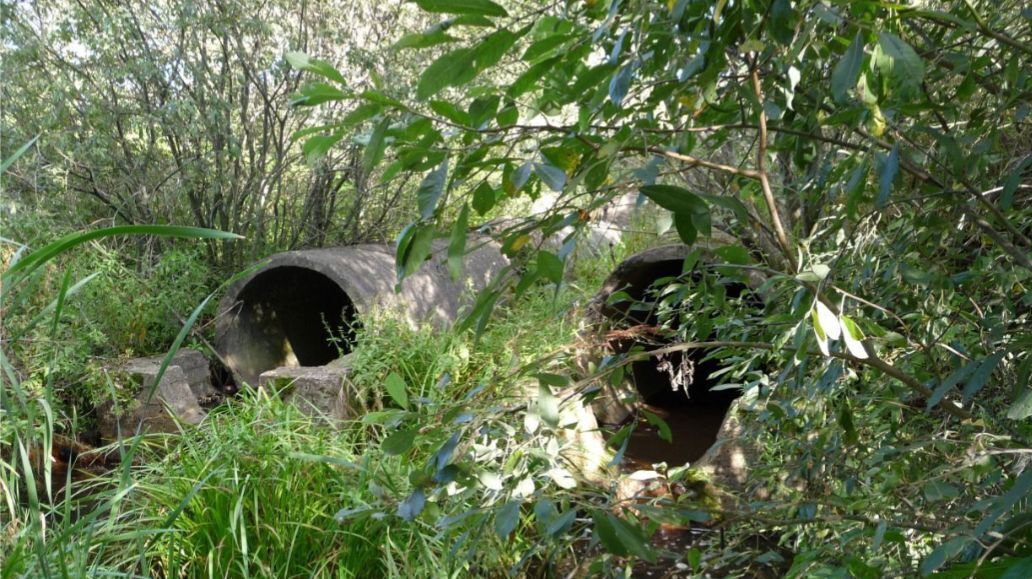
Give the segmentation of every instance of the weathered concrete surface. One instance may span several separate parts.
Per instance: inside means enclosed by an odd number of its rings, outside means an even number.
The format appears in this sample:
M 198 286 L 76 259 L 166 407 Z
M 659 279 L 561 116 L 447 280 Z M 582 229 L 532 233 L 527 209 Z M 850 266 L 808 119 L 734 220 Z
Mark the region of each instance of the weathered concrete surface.
M 128 408 L 118 408 L 110 401 L 98 407 L 98 429 L 103 440 L 110 441 L 117 440 L 120 432 L 123 437 L 134 435 L 138 427 L 141 433 L 171 433 L 178 432 L 177 420 L 189 424 L 199 424 L 207 414 L 201 407 L 184 370 L 178 365 L 169 365 L 151 397 L 150 392 L 157 374 L 157 368 L 147 360 L 136 360 L 137 364 L 129 363 L 130 376 L 138 393 Z
M 744 488 L 748 480 L 750 465 L 755 463 L 758 451 L 754 443 L 744 436 L 740 417 L 741 409 L 740 400 L 736 400 L 728 410 L 723 423 L 717 433 L 717 440 L 703 456 L 693 465 L 707 475 L 712 482 L 722 488 L 739 490 Z
M 350 350 L 348 326 L 357 323 L 377 308 L 384 308 L 396 313 L 414 326 L 425 323 L 446 326 L 455 320 L 461 308 L 507 264 L 496 243 L 475 237 L 468 241 L 463 278 L 453 282 L 447 267 L 447 241 L 434 241 L 431 258 L 414 274 L 405 279 L 396 294 L 395 249 L 389 245 L 366 245 L 287 252 L 272 256 L 255 272 L 233 284 L 220 304 L 216 332 L 217 349 L 239 384 L 257 384 L 261 373 L 275 368 L 324 365 Z M 338 347 L 328 342 L 336 335 Z
M 208 359 L 199 351 L 186 348 L 180 348 L 170 362 L 169 367 L 176 366 L 181 369 L 189 386 L 197 399 L 203 399 L 215 395 L 216 391 L 211 382 L 211 373 Z M 166 355 L 159 355 L 151 357 L 131 359 L 126 365 L 126 369 L 129 373 L 137 375 L 145 380 L 149 377 L 152 381 Z
M 346 355 L 343 360 L 328 365 L 315 367 L 283 367 L 264 372 L 259 376 L 259 387 L 274 390 L 287 402 L 291 403 L 307 415 L 331 422 L 348 419 L 352 415 L 348 399 L 348 379 L 351 369 Z

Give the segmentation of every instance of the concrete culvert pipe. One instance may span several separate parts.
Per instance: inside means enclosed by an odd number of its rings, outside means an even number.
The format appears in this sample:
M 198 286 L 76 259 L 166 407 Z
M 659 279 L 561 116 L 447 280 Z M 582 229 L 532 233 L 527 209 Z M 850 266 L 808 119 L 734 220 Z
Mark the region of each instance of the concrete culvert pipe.
M 721 383 L 721 379 L 711 375 L 723 367 L 719 360 L 705 360 L 710 351 L 702 349 L 671 353 L 661 357 L 651 357 L 631 363 L 622 382 L 615 386 L 607 384 L 591 405 L 599 422 L 613 427 L 622 424 L 643 408 L 665 419 L 673 432 L 673 444 L 662 441 L 656 428 L 642 421 L 630 440 L 625 456 L 631 465 L 646 468 L 651 463 L 666 462 L 671 465 L 696 462 L 711 449 L 725 425 L 729 409 L 739 394 L 738 390 L 711 391 L 712 387 Z M 606 354 L 623 354 L 640 345 L 649 350 L 660 348 L 667 342 L 659 334 L 648 331 L 657 325 L 657 316 L 650 310 L 639 310 L 632 307 L 633 303 L 646 297 L 649 288 L 660 279 L 681 277 L 685 258 L 696 249 L 701 249 L 701 262 L 713 261 L 713 254 L 706 248 L 672 245 L 648 250 L 630 257 L 615 268 L 589 306 L 586 322 L 586 339 L 596 347 L 585 356 L 596 361 Z M 751 291 L 762 282 L 762 278 L 752 278 L 746 281 L 723 280 L 726 295 L 730 298 L 746 295 L 759 310 L 763 304 Z M 625 299 L 613 299 L 616 292 L 626 292 Z M 682 384 L 673 383 L 680 375 Z
M 462 307 L 507 264 L 497 245 L 482 239 L 470 239 L 466 245 L 472 250 L 465 256 L 463 280 L 452 281 L 446 263 L 447 243 L 442 241 L 435 242 L 431 258 L 402 284 L 397 294 L 394 246 L 372 244 L 286 252 L 271 256 L 254 272 L 233 284 L 220 303 L 216 325 L 216 347 L 238 384 L 257 385 L 259 375 L 268 370 L 284 367 L 325 365 L 354 348 L 354 330 L 374 308 L 384 308 L 398 314 L 414 326 L 429 323 L 442 327 L 453 323 Z

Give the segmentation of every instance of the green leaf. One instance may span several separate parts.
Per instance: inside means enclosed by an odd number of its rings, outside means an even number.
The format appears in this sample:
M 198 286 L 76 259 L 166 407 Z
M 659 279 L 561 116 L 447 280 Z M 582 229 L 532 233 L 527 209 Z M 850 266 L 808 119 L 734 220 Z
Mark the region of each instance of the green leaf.
M 655 413 L 642 409 L 641 411 L 647 421 L 658 429 L 659 438 L 669 443 L 673 442 L 671 429 L 668 423 Z
M 508 15 L 507 11 L 501 6 L 490 0 L 413 0 L 421 9 L 427 12 L 436 13 L 465 14 L 470 15 L 504 17 Z
M 502 58 L 525 32 L 514 33 L 506 29 L 500 29 L 484 38 L 481 42 L 473 47 L 473 55 L 476 72 L 480 73 L 498 63 Z
M 1010 510 L 1018 501 L 1028 498 L 1030 490 L 1032 490 L 1032 469 L 1026 468 L 1014 483 L 1010 490 L 1003 496 L 998 501 L 995 508 L 978 525 L 975 530 L 975 533 L 978 537 L 984 534 L 990 529 L 997 519 Z
M 575 519 L 577 513 L 576 509 L 570 509 L 561 515 L 553 519 L 548 525 L 546 529 L 546 534 L 552 537 L 557 537 L 568 529 Z
M 467 127 L 473 125 L 468 114 L 449 102 L 440 100 L 434 100 L 430 102 L 430 108 L 435 112 L 456 124 Z
M 385 388 L 389 396 L 400 406 L 405 409 L 408 409 L 408 404 L 407 387 L 403 378 L 398 374 L 393 372 L 385 379 Z
M 449 272 L 453 281 L 458 282 L 462 277 L 468 226 L 469 208 L 468 204 L 463 206 L 458 218 L 453 226 L 448 248 L 447 261 Z
M 347 98 L 347 94 L 335 87 L 324 83 L 311 83 L 302 88 L 297 96 L 290 101 L 290 106 L 312 106 L 324 103 L 329 101 L 342 100 Z
M 963 401 L 967 404 L 973 397 L 986 383 L 996 367 L 1006 354 L 1006 351 L 1001 350 L 989 356 L 982 361 L 974 371 L 967 382 L 963 391 Z
M 859 359 L 867 359 L 869 356 L 863 343 L 865 337 L 862 331 L 853 319 L 842 314 L 839 318 L 842 328 L 842 336 L 847 349 L 853 356 Z
M 972 361 L 950 374 L 933 392 L 927 403 L 927 409 L 931 409 L 941 401 L 949 391 L 968 378 L 975 370 L 979 366 L 979 361 Z
M 935 548 L 921 563 L 919 570 L 922 576 L 926 576 L 932 573 L 938 569 L 948 560 L 959 554 L 970 541 L 968 537 L 955 537 Z
M 308 163 L 313 163 L 324 156 L 328 151 L 342 139 L 344 133 L 336 133 L 329 135 L 315 135 L 306 140 L 302 147 L 302 151 Z
M 881 166 L 881 172 L 879 178 L 879 193 L 877 198 L 875 204 L 878 209 L 883 209 L 889 198 L 893 183 L 899 171 L 899 144 L 896 143 L 887 157 L 885 157 Z
M 290 66 L 295 69 L 314 73 L 344 85 L 346 82 L 342 75 L 334 67 L 328 63 L 317 59 L 313 59 L 304 53 L 300 52 L 287 52 L 284 57 Z
M 365 149 L 362 160 L 362 167 L 364 172 L 368 174 L 383 159 L 386 144 L 385 141 L 385 135 L 390 123 L 388 118 L 384 118 L 375 128 Z
M 905 93 L 911 93 L 920 88 L 924 74 L 924 64 L 912 47 L 900 38 L 888 32 L 880 32 L 878 44 L 873 56 L 873 63 L 880 71 L 882 75 L 892 80 L 893 84 Z
M 829 356 L 829 343 L 828 338 L 822 327 L 821 322 L 819 319 L 817 309 L 813 308 L 811 311 L 811 318 L 814 331 L 820 351 L 825 356 Z
M 418 270 L 430 254 L 434 232 L 433 228 L 427 225 L 415 224 L 410 224 L 400 232 L 396 245 L 396 270 L 399 283 L 404 279 Z
M 1007 571 L 998 579 L 1027 579 L 1028 577 L 1032 577 L 1032 556 L 1028 556 L 1015 562 L 1007 568 Z
M 1032 415 L 1032 389 L 1026 389 L 1010 407 L 1006 415 L 1008 419 L 1015 420 L 1024 420 Z
M 536 261 L 538 274 L 553 283 L 558 284 L 562 281 L 564 269 L 564 264 L 562 260 L 554 254 L 548 251 L 542 250 L 538 252 Z
M 448 160 L 446 157 L 443 162 L 435 169 L 427 174 L 422 181 L 417 191 L 417 201 L 420 215 L 422 219 L 429 220 L 434 214 L 437 204 L 444 193 L 448 170 Z
M 447 34 L 446 30 L 452 26 L 452 20 L 448 19 L 422 32 L 406 34 L 394 44 L 391 48 L 395 50 L 427 48 L 441 44 L 456 41 L 457 39 Z
M 406 521 L 411 522 L 423 511 L 426 501 L 423 489 L 418 488 L 398 506 L 397 515 Z
M 566 181 L 566 174 L 559 168 L 549 164 L 541 163 L 533 163 L 533 172 L 551 189 L 556 192 L 562 191 Z
M 957 497 L 961 494 L 958 488 L 944 481 L 934 480 L 924 486 L 923 493 L 928 501 L 935 502 L 952 499 Z
M 854 445 L 858 443 L 859 437 L 853 419 L 853 413 L 849 405 L 847 400 L 843 399 L 839 409 L 838 417 L 838 421 L 844 433 L 844 440 L 847 444 Z
M 399 455 L 403 454 L 412 448 L 418 428 L 410 428 L 396 431 L 383 440 L 381 444 L 381 448 L 383 452 L 389 455 Z
M 484 215 L 494 207 L 496 200 L 496 194 L 493 188 L 485 181 L 479 185 L 473 194 L 472 206 L 480 215 Z
M 503 539 L 507 539 L 515 529 L 519 522 L 521 502 L 513 500 L 508 502 L 499 509 L 495 516 L 494 529 L 499 538 Z
M 693 223 L 692 214 L 681 214 L 675 213 L 673 216 L 674 225 L 680 239 L 686 245 L 691 245 L 698 239 L 698 231 Z
M 650 562 L 655 560 L 655 554 L 649 547 L 646 541 L 638 529 L 625 521 L 608 512 L 595 512 L 593 516 L 595 531 L 602 543 L 609 552 L 621 556 L 632 555 Z
M 538 409 L 538 414 L 545 423 L 553 427 L 558 427 L 560 417 L 559 410 L 559 400 L 551 391 L 548 385 L 543 382 L 539 382 L 539 391 L 537 403 Z
M 831 81 L 833 98 L 837 102 L 844 102 L 849 91 L 855 87 L 859 79 L 864 55 L 864 43 L 859 32 L 858 32 L 842 58 L 834 68 Z
M 592 514 L 594 525 L 594 531 L 602 544 L 608 552 L 618 556 L 628 556 L 628 550 L 621 541 L 614 526 L 610 520 L 611 515 L 605 512 L 597 511 Z
M 616 74 L 611 79 L 609 87 L 609 95 L 610 99 L 615 106 L 620 108 L 625 97 L 630 87 L 631 82 L 633 78 L 633 69 L 630 64 L 626 64 L 618 70 Z
M 476 75 L 476 70 L 474 66 L 474 53 L 472 48 L 462 48 L 443 55 L 436 59 L 421 75 L 417 87 L 417 98 L 426 99 L 436 94 L 448 86 L 456 86 L 471 81 Z
M 640 188 L 640 192 L 660 206 L 675 213 L 686 214 L 708 212 L 709 208 L 705 201 L 698 196 L 683 188 L 670 185 L 648 185 Z

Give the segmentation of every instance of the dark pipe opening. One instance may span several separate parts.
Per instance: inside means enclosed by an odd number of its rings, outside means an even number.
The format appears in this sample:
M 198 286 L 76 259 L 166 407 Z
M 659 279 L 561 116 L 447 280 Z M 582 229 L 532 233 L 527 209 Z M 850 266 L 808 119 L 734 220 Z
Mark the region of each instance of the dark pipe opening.
M 649 468 L 651 464 L 665 462 L 671 466 L 697 461 L 713 445 L 731 404 L 741 393 L 738 389 L 710 390 L 721 383 L 720 377 L 712 375 L 724 367 L 720 360 L 707 358 L 713 351 L 700 349 L 672 353 L 631 363 L 629 379 L 639 394 L 641 408 L 657 416 L 667 423 L 672 433 L 672 443 L 662 440 L 660 428 L 641 416 L 629 440 L 625 455 L 625 467 L 631 470 Z M 646 299 L 648 291 L 658 280 L 682 276 L 683 260 L 663 260 L 639 265 L 621 272 L 622 289 L 631 299 L 603 307 L 603 315 L 618 327 L 656 326 L 659 318 L 650 309 L 635 309 L 634 303 Z M 654 350 L 672 342 L 656 335 L 646 335 L 640 338 L 620 339 L 609 341 L 614 353 L 625 353 L 638 346 L 647 350 Z M 750 290 L 743 283 L 731 282 L 724 285 L 728 298 L 737 298 Z
M 246 367 L 254 369 L 256 374 L 282 366 L 318 366 L 327 364 L 351 349 L 357 322 L 356 311 L 352 300 L 336 283 L 321 273 L 303 267 L 285 266 L 271 269 L 256 275 L 238 295 L 240 306 L 235 332 L 248 340 Z

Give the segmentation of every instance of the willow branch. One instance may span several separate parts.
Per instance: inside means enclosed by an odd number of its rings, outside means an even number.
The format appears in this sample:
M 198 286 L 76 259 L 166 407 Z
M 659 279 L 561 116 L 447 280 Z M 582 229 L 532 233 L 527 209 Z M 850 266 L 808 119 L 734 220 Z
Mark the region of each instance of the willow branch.
M 798 265 L 793 247 L 786 234 L 770 184 L 767 169 L 766 162 L 768 139 L 766 114 L 762 107 L 763 97 L 762 88 L 759 77 L 758 68 L 754 61 L 751 73 L 752 84 L 758 100 L 761 105 L 759 111 L 759 142 L 757 158 L 757 171 L 763 194 L 770 214 L 777 239 L 790 265 L 790 271 L 797 271 Z

